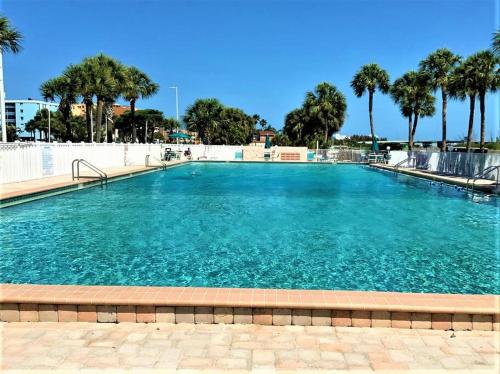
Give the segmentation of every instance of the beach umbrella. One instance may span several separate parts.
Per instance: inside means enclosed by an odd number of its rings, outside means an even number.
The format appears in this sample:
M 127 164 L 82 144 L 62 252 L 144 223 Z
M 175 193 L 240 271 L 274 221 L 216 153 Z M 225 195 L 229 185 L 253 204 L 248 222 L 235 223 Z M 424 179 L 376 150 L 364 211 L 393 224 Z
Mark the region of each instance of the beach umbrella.
M 177 146 L 179 143 L 179 139 L 190 139 L 192 138 L 188 135 L 183 133 L 177 132 L 175 133 L 173 133 L 169 134 L 169 138 L 178 140 L 177 141 Z
M 269 135 L 266 135 L 265 144 L 265 148 L 267 149 L 271 148 L 271 143 Z
M 170 135 L 169 133 L 169 138 L 174 139 L 190 139 L 192 138 L 188 135 L 183 133 L 171 133 Z

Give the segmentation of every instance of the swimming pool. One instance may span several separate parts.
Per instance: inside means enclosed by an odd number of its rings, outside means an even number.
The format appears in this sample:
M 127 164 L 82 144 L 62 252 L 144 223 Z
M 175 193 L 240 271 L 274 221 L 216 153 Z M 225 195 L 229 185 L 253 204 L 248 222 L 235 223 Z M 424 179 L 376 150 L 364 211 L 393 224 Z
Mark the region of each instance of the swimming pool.
M 434 185 L 412 177 L 383 172 L 356 165 L 210 163 L 192 163 L 183 166 L 111 183 L 105 188 L 90 188 L 2 209 L 0 228 L 1 248 L 0 283 L 72 284 L 89 285 L 142 285 L 361 290 L 456 293 L 499 293 L 498 222 L 499 207 L 496 198 L 478 203 L 464 197 L 464 193 L 447 186 Z

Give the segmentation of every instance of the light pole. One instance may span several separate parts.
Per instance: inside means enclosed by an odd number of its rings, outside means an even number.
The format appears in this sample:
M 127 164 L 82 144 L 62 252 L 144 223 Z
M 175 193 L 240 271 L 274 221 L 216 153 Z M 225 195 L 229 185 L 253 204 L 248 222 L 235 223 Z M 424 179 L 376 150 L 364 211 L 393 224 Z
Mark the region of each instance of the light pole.
M 91 125 L 91 143 L 95 142 L 94 141 L 93 130 L 93 116 L 92 105 L 90 108 Z
M 7 129 L 6 125 L 5 104 L 5 94 L 4 90 L 3 69 L 3 53 L 0 49 L 0 111 L 1 133 L 1 141 L 3 142 L 7 142 Z
M 48 107 L 48 143 L 51 143 L 51 121 L 50 104 Z
M 178 87 L 176 86 L 172 86 L 168 88 L 175 89 L 176 101 L 176 118 L 178 124 L 179 118 L 179 114 L 178 97 Z M 178 126 L 177 128 L 177 133 L 178 131 Z

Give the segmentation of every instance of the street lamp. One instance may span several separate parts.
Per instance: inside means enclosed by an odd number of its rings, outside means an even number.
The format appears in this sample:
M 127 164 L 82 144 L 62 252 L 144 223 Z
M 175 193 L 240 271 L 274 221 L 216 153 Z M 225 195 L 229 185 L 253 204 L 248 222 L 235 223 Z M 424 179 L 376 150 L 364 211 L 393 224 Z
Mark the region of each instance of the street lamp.
M 176 117 L 177 123 L 179 120 L 179 114 L 178 97 L 178 87 L 176 86 L 172 86 L 168 88 L 175 89 L 176 101 Z M 178 127 L 177 130 L 178 132 Z

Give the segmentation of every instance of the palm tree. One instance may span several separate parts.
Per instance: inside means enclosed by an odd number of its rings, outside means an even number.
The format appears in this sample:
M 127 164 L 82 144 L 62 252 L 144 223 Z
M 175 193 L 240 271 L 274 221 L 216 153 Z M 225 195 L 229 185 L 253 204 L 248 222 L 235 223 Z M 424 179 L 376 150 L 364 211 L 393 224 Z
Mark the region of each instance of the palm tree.
M 326 146 L 330 137 L 333 133 L 338 131 L 343 124 L 345 119 L 347 107 L 346 100 L 343 94 L 333 85 L 326 82 L 322 82 L 316 86 L 314 91 L 310 91 L 306 93 L 306 98 L 303 106 L 308 114 L 315 119 L 320 126 L 323 127 L 324 137 L 324 145 Z
M 193 104 L 186 109 L 186 114 L 184 115 L 183 120 L 189 131 L 196 131 L 202 141 L 207 144 L 210 144 L 213 136 L 220 124 L 222 111 L 224 107 L 217 99 L 210 98 L 208 99 L 199 99 Z
M 496 56 L 500 56 L 500 30 L 498 30 L 493 34 L 492 43 L 492 49 Z
M 373 96 L 377 88 L 381 92 L 385 94 L 390 90 L 390 82 L 388 73 L 377 64 L 372 63 L 362 66 L 360 70 L 356 73 L 351 82 L 351 87 L 353 88 L 354 92 L 357 97 L 362 97 L 366 91 L 368 92 L 369 98 L 369 114 L 370 126 L 372 141 L 375 141 L 375 133 L 373 119 Z
M 414 140 L 419 118 L 433 115 L 435 110 L 434 104 L 435 99 L 432 93 L 432 88 L 430 76 L 424 72 L 409 71 L 400 78 L 395 81 L 390 90 L 393 100 L 399 105 L 402 115 L 408 118 L 409 146 L 409 151 L 413 150 Z
M 485 50 L 476 53 L 469 57 L 472 71 L 477 89 L 480 107 L 481 120 L 480 127 L 480 149 L 483 149 L 485 144 L 485 98 L 488 91 L 495 92 L 500 85 L 500 69 L 497 67 L 500 62 L 500 57 L 496 56 L 489 50 Z
M 95 129 L 96 135 L 96 142 L 100 143 L 102 140 L 102 127 L 101 129 L 103 110 L 105 105 L 110 102 L 114 102 L 120 94 L 125 81 L 125 67 L 119 62 L 101 53 L 96 56 L 89 59 L 88 61 L 90 72 L 91 85 L 93 88 L 97 101 L 96 125 Z
M 408 72 L 401 77 L 396 80 L 391 87 L 390 92 L 391 96 L 395 102 L 395 103 L 399 105 L 400 111 L 404 118 L 408 118 L 408 141 L 409 145 L 413 146 L 412 135 L 412 128 L 413 126 L 412 121 L 413 115 L 412 98 L 412 90 L 413 86 L 411 82 L 413 81 L 413 75 L 416 72 Z
M 134 67 L 127 67 L 125 73 L 122 90 L 122 96 L 130 102 L 132 127 L 132 141 L 136 142 L 136 126 L 134 121 L 136 100 L 140 98 L 147 98 L 157 93 L 159 89 L 159 85 L 153 82 L 145 73 Z
M 448 89 L 447 87 L 450 76 L 454 68 L 460 63 L 461 57 L 452 53 L 449 49 L 443 48 L 444 49 L 439 49 L 429 55 L 427 58 L 420 62 L 420 68 L 429 74 L 434 92 L 440 87 L 442 99 L 442 135 L 441 152 L 446 152 L 446 125 Z
M 77 90 L 82 99 L 85 106 L 85 118 L 87 133 L 87 137 L 86 141 L 90 143 L 93 139 L 93 130 L 92 125 L 93 115 L 92 111 L 93 105 L 93 99 L 95 95 L 95 88 L 93 84 L 94 79 L 93 76 L 94 72 L 93 70 L 91 58 L 85 58 L 80 64 L 71 66 L 66 70 L 66 74 L 70 74 L 77 83 Z
M 305 123 L 304 114 L 304 110 L 301 108 L 297 108 L 286 115 L 285 119 L 285 123 L 283 131 L 285 135 L 295 143 L 298 144 L 302 144 L 303 132 Z
M 0 118 L 2 130 L 2 142 L 7 142 L 7 130 L 5 114 L 5 95 L 4 90 L 3 67 L 3 52 L 11 52 L 15 54 L 20 53 L 21 47 L 22 35 L 16 29 L 11 26 L 7 17 L 3 16 L 0 19 L 0 113 Z
M 70 65 L 65 71 L 62 76 L 51 79 L 43 83 L 40 88 L 41 93 L 45 100 L 53 101 L 58 98 L 59 104 L 59 112 L 61 113 L 62 121 L 66 128 L 65 136 L 64 140 L 73 141 L 73 138 L 71 126 L 71 107 L 76 101 L 79 95 L 78 90 L 78 80 L 77 71 L 73 65 Z
M 458 66 L 453 72 L 450 78 L 449 87 L 450 96 L 462 101 L 469 97 L 469 116 L 466 147 L 467 153 L 470 149 L 472 140 L 473 132 L 475 105 L 476 98 L 478 94 L 478 88 L 476 80 L 475 68 L 473 59 L 469 57 Z

